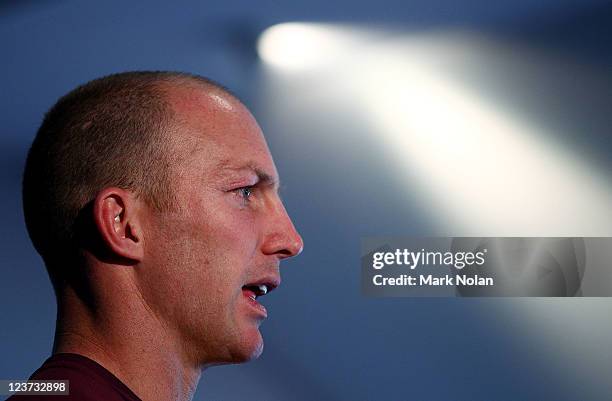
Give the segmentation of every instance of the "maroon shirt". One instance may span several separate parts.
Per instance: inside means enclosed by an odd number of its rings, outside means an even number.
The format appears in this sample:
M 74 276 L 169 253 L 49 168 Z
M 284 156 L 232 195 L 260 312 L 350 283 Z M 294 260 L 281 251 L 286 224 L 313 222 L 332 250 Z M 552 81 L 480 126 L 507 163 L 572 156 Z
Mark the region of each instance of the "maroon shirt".
M 84 356 L 71 353 L 58 353 L 47 359 L 41 367 L 32 374 L 29 380 L 69 380 L 69 395 L 13 395 L 5 401 L 135 401 L 141 401 L 129 388 L 110 372 L 94 361 Z

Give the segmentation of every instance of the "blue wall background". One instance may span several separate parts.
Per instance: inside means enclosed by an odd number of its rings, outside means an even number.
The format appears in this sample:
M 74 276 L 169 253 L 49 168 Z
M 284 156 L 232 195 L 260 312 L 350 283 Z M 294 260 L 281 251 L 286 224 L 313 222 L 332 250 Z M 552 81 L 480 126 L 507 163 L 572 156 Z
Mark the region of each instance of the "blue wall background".
M 556 0 L 502 2 L 433 0 L 367 2 L 363 1 L 231 1 L 130 3 L 115 1 L 88 3 L 72 1 L 0 1 L 0 210 L 4 211 L 0 232 L 0 314 L 0 378 L 25 378 L 50 354 L 55 318 L 54 296 L 41 262 L 28 240 L 21 209 L 20 178 L 27 149 L 45 111 L 64 93 L 87 80 L 113 72 L 137 69 L 168 69 L 189 71 L 212 77 L 236 91 L 253 110 L 264 129 L 283 180 L 285 204 L 306 242 L 304 254 L 283 266 L 283 286 L 266 300 L 272 316 L 262 325 L 267 348 L 261 359 L 247 365 L 220 367 L 204 372 L 196 400 L 389 400 L 410 399 L 441 400 L 608 399 L 611 392 L 612 324 L 609 299 L 369 299 L 361 296 L 359 270 L 360 238 L 369 235 L 462 235 L 459 228 L 432 222 L 436 212 L 411 195 L 399 194 L 393 166 L 377 152 L 379 139 L 357 121 L 320 107 L 302 102 L 303 88 L 283 78 L 274 79 L 262 65 L 254 48 L 257 34 L 272 24 L 291 21 L 333 22 L 398 29 L 405 32 L 457 29 L 472 31 L 489 40 L 510 43 L 558 59 L 550 74 L 541 70 L 506 75 L 502 68 L 490 81 L 516 80 L 502 100 L 556 132 L 555 140 L 597 165 L 603 177 L 611 178 L 612 145 L 610 141 L 612 86 L 612 3 L 600 1 Z

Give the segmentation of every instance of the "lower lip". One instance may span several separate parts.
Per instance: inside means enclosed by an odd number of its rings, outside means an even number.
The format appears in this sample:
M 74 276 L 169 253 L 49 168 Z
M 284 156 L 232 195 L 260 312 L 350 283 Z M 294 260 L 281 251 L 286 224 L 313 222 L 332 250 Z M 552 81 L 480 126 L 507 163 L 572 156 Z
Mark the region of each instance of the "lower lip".
M 256 300 L 255 300 L 249 296 L 250 292 L 243 291 L 243 295 L 247 300 L 247 301 L 252 308 L 259 314 L 265 318 L 267 317 L 267 311 L 265 307 Z

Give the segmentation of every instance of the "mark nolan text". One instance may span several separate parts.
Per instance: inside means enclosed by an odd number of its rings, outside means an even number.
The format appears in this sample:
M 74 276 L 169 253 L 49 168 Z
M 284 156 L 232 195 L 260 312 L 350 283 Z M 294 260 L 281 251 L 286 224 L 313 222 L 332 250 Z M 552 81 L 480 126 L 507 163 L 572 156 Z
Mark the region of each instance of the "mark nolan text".
M 447 275 L 443 277 L 437 277 L 430 275 L 420 275 L 420 285 L 438 286 L 455 285 L 459 286 L 463 285 L 472 286 L 493 286 L 493 278 L 489 277 L 480 277 L 477 275 L 472 276 L 462 275 L 451 276 Z
M 456 276 L 447 275 L 440 277 L 432 275 L 419 275 L 417 281 L 417 278 L 411 275 L 402 274 L 402 275 L 395 277 L 384 277 L 381 275 L 373 275 L 373 284 L 377 286 L 463 286 L 493 286 L 494 284 L 493 278 L 489 277 L 481 277 L 477 275 L 472 276 L 464 275 L 454 275 Z

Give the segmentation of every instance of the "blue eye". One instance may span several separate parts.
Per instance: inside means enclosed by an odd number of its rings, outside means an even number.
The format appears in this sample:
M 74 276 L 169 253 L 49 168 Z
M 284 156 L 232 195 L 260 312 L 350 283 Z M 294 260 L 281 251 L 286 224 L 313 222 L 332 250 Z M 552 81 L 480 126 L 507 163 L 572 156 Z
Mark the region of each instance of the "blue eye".
M 246 201 L 250 200 L 250 198 L 253 192 L 253 188 L 252 186 L 248 186 L 246 187 L 239 188 L 235 191 L 237 191 L 238 195 Z

